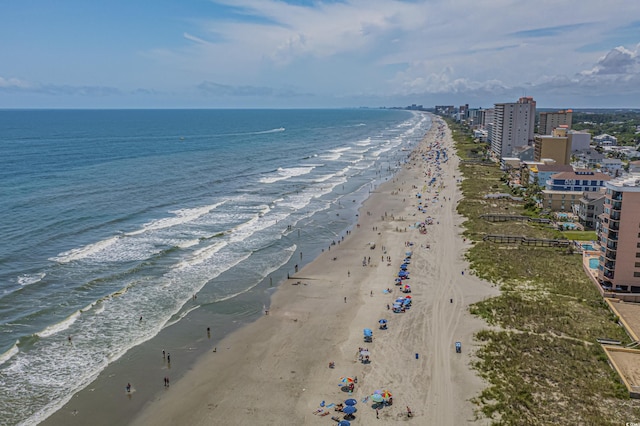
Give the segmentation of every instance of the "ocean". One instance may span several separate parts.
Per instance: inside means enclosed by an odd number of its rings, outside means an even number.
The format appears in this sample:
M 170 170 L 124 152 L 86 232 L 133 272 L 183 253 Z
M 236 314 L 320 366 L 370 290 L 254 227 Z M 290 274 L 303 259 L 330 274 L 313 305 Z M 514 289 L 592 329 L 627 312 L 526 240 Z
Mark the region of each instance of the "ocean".
M 358 206 L 379 183 L 391 177 L 432 124 L 428 115 L 419 112 L 379 109 L 336 110 L 0 110 L 0 423 L 5 424 L 36 424 L 49 416 L 129 350 L 151 340 L 164 330 L 195 315 L 215 317 L 216 327 L 257 318 L 267 304 L 273 288 L 299 265 L 304 265 L 356 223 Z

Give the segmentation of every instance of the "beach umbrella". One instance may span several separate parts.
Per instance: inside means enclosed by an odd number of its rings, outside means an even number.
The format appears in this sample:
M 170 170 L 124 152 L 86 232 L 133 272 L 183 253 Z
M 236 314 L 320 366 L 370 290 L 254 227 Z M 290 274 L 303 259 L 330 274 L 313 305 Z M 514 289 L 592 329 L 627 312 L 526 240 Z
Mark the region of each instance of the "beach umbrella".
M 387 320 L 385 319 L 380 319 L 379 322 L 379 324 L 386 324 L 387 322 Z
M 407 299 L 412 299 L 412 296 L 410 295 L 408 295 L 404 298 Z
M 360 350 L 360 355 L 365 356 L 370 356 L 370 352 L 367 350 L 362 350 L 361 352 Z
M 392 395 L 390 391 L 386 390 L 384 390 L 381 394 L 381 395 L 384 399 L 388 399 L 393 396 Z
M 341 411 L 348 415 L 351 415 L 357 411 L 357 409 L 353 406 L 346 405 Z
M 345 420 L 342 420 L 337 423 L 337 426 L 349 426 L 351 425 L 349 421 Z
M 377 403 L 380 403 L 384 401 L 384 399 L 382 395 L 381 394 L 377 394 L 373 393 L 375 394 L 371 395 L 371 400 Z
M 363 330 L 364 336 L 369 337 L 371 337 L 373 332 L 371 329 L 367 328 L 366 328 Z
M 340 377 L 340 383 L 343 384 L 350 384 L 355 382 L 355 380 L 351 377 L 344 376 L 346 377 Z
M 351 398 L 344 401 L 345 405 L 350 406 L 356 405 L 358 400 Z

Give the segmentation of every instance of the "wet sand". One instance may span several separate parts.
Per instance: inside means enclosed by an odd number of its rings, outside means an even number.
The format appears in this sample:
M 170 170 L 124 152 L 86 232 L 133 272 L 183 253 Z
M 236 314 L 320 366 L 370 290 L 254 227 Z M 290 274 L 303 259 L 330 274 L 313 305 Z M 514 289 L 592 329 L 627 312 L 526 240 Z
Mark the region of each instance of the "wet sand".
M 240 425 L 333 424 L 330 417 L 344 414 L 320 406 L 321 402 L 338 403 L 351 396 L 358 400 L 356 424 L 389 424 L 405 420 L 417 425 L 453 425 L 476 423 L 471 399 L 485 386 L 470 365 L 474 348 L 473 334 L 485 325 L 467 312 L 469 304 L 497 294 L 496 288 L 464 271 L 467 266 L 464 257 L 465 243 L 461 235 L 463 219 L 456 213 L 456 205 L 461 196 L 456 184 L 458 159 L 454 154 L 450 132 L 438 118 L 433 127 L 394 179 L 379 186 L 359 211 L 358 226 L 280 286 L 274 295 L 267 315 L 224 338 L 214 351 L 201 358 L 189 372 L 145 407 L 133 421 L 134 425 L 217 424 Z M 386 308 L 402 293 L 393 281 L 408 250 L 413 251 L 409 281 L 414 305 L 404 313 L 393 313 Z M 427 172 L 436 173 L 435 164 L 427 164 L 421 157 L 435 140 L 448 149 L 449 160 L 441 165 L 441 175 L 433 187 L 427 189 Z M 393 392 L 393 405 L 379 409 L 379 421 L 370 399 L 365 404 L 362 399 L 379 389 Z M 339 385 L 341 376 L 358 377 L 353 395 L 343 391 Z M 360 347 L 369 349 L 371 363 L 360 363 L 357 354 Z M 363 328 L 373 329 L 373 343 L 363 343 Z M 434 218 L 422 235 L 414 223 Z M 387 330 L 378 330 L 378 321 L 382 317 L 389 321 Z M 462 354 L 455 354 L 455 341 L 462 342 Z M 426 207 L 426 214 L 417 210 L 421 200 Z M 411 408 L 414 417 L 406 418 L 407 405 Z

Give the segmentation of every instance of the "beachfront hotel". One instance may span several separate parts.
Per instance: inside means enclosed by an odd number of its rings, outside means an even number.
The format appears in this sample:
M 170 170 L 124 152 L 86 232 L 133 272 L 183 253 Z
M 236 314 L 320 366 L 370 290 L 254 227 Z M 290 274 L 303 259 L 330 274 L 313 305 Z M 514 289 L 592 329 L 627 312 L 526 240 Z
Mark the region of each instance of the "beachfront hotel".
M 572 109 L 562 110 L 555 112 L 540 112 L 538 130 L 539 135 L 551 135 L 554 129 L 563 126 L 567 129 L 571 129 L 572 121 Z
M 514 151 L 521 147 L 533 145 L 534 137 L 534 130 L 536 107 L 536 101 L 531 97 L 522 97 L 515 103 L 499 103 L 494 105 L 492 133 L 491 136 L 491 150 L 497 158 L 510 157 Z
M 542 190 L 542 207 L 552 211 L 576 211 L 578 204 L 583 196 L 583 192 L 597 192 L 612 178 L 605 174 L 588 170 L 578 170 L 570 172 L 563 172 L 552 175 L 545 183 L 545 189 Z
M 604 212 L 601 216 L 601 224 L 598 234 L 601 252 L 599 257 L 598 278 L 605 288 L 610 287 L 615 290 L 640 293 L 640 174 L 632 173 L 605 183 L 605 193 Z
M 534 161 L 540 162 L 544 159 L 553 159 L 555 164 L 564 165 L 570 164 L 572 147 L 566 129 L 562 128 L 558 128 L 554 130 L 552 135 L 536 135 L 534 145 Z

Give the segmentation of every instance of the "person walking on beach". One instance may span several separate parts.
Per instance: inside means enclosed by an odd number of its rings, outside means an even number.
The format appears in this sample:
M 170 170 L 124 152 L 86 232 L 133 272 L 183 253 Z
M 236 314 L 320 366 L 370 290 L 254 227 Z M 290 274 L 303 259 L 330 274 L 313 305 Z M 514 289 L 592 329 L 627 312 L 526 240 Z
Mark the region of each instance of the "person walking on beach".
M 126 390 L 128 394 L 129 393 L 131 392 L 131 386 L 129 382 L 126 386 Z
M 170 356 L 170 355 L 171 354 L 167 353 L 167 363 L 170 364 L 170 358 L 171 360 Z
M 347 303 L 347 298 L 345 295 L 344 299 L 344 303 Z

